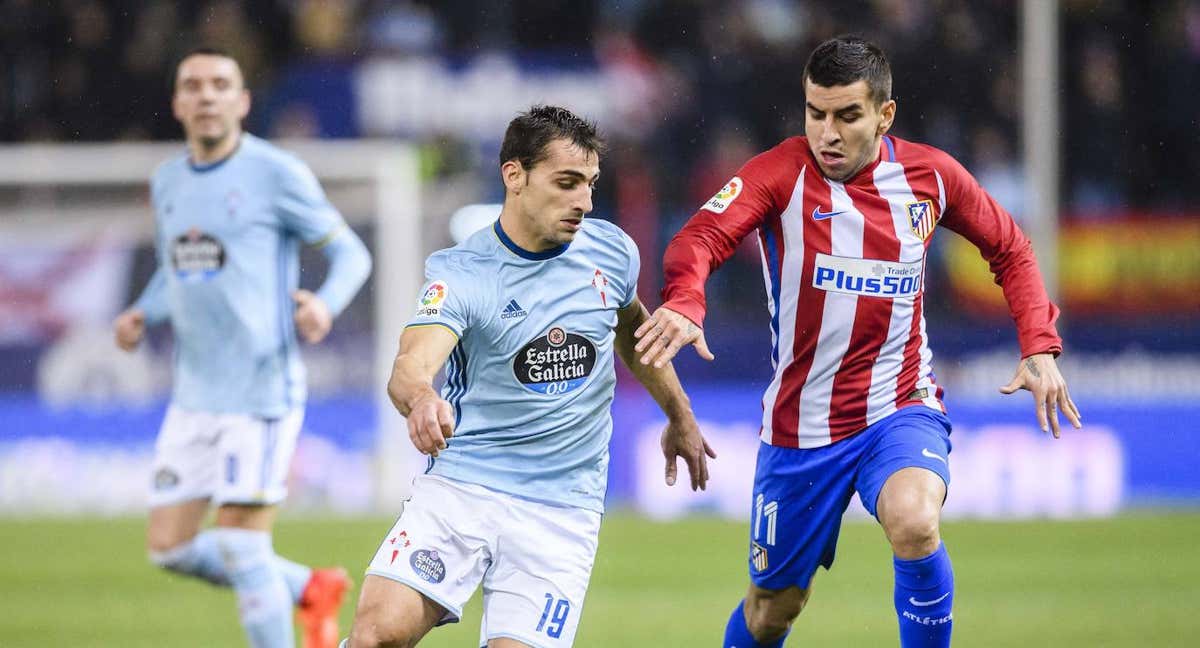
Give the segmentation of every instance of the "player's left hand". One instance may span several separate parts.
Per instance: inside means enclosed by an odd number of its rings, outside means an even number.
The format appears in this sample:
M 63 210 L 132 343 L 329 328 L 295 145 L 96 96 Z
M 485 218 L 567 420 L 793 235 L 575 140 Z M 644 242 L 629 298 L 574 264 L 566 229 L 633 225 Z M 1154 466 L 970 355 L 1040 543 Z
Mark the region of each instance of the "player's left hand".
M 331 331 L 332 317 L 328 308 L 322 299 L 310 291 L 301 289 L 294 292 L 292 297 L 297 306 L 294 315 L 295 326 L 307 343 L 314 344 L 319 342 Z
M 1049 353 L 1039 353 L 1025 358 L 1019 363 L 1016 374 L 1010 383 L 1000 388 L 1000 392 L 1007 395 L 1015 392 L 1019 389 L 1026 389 L 1033 394 L 1037 418 L 1042 432 L 1052 431 L 1054 438 L 1060 438 L 1058 412 L 1061 411 L 1076 429 L 1082 428 L 1080 412 L 1070 397 L 1065 380 L 1058 369 L 1054 356 Z
M 690 474 L 692 490 L 705 490 L 709 475 L 707 460 L 718 456 L 701 434 L 694 417 L 689 415 L 686 420 L 669 422 L 662 434 L 661 444 L 666 463 L 665 479 L 668 486 L 674 486 L 677 476 L 677 458 L 683 458 Z

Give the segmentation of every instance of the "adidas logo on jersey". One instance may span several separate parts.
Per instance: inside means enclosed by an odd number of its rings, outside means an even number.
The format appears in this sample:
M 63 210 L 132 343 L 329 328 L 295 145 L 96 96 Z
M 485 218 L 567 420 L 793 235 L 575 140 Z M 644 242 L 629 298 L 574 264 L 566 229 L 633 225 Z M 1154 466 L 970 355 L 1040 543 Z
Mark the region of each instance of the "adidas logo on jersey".
M 502 311 L 500 317 L 503 320 L 518 318 L 527 316 L 527 312 L 512 298 Z

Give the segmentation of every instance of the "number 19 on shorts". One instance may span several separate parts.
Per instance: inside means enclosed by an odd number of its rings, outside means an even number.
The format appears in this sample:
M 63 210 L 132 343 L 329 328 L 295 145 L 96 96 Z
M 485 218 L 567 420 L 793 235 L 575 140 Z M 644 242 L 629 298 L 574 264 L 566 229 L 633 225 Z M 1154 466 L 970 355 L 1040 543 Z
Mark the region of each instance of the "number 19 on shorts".
M 551 593 L 545 593 L 546 600 L 544 609 L 535 631 L 540 634 L 544 630 L 547 635 L 556 639 L 560 637 L 570 612 L 570 602 L 566 599 L 556 599 Z

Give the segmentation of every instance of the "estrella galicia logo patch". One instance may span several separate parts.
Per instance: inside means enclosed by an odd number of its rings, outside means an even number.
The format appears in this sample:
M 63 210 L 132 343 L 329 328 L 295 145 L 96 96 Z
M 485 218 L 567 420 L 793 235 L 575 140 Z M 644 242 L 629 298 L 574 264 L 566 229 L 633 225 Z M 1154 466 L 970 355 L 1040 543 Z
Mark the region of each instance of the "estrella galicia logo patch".
M 178 485 L 180 481 L 179 475 L 174 471 L 169 468 L 163 467 L 158 470 L 154 476 L 154 490 L 159 491 L 168 490 Z
M 222 269 L 226 259 L 224 247 L 218 239 L 193 227 L 187 232 L 174 240 L 171 249 L 172 264 L 179 279 L 190 282 L 204 281 L 212 278 Z
M 415 573 L 424 580 L 431 583 L 439 583 L 444 580 L 446 572 L 446 566 L 436 550 L 422 550 L 415 551 L 411 556 L 409 562 Z
M 531 341 L 519 350 L 513 361 L 513 372 L 518 381 L 531 391 L 551 395 L 563 394 L 575 390 L 584 383 L 595 365 L 596 349 L 593 343 L 584 336 L 568 332 L 556 325 L 545 334 Z

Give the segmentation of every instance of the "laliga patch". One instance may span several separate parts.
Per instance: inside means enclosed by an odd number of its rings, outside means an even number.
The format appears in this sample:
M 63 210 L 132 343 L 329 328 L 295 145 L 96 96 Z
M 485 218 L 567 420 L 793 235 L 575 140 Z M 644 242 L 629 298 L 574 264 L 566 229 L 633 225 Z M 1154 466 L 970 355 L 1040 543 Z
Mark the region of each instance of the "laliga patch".
M 566 332 L 563 328 L 555 326 L 543 335 L 531 341 L 519 350 L 513 360 L 513 371 L 515 376 L 527 389 L 541 394 L 556 395 L 573 391 L 584 383 L 594 367 L 597 352 L 593 343 L 584 336 Z
M 225 250 L 221 242 L 211 235 L 194 228 L 172 241 L 170 252 L 172 264 L 178 278 L 183 281 L 193 283 L 208 280 L 220 272 L 226 260 Z
M 422 295 L 418 300 L 417 309 L 415 315 L 418 317 L 428 317 L 437 316 L 440 312 L 440 306 L 444 301 L 448 294 L 448 286 L 444 281 L 436 280 L 429 283 Z
M 446 566 L 436 550 L 426 550 L 422 549 L 412 554 L 409 561 L 412 568 L 419 577 L 428 582 L 436 584 L 443 581 L 446 573 Z
M 743 188 L 743 182 L 740 178 L 735 176 L 716 194 L 707 202 L 703 205 L 702 209 L 706 209 L 715 213 L 723 213 L 741 193 Z
M 159 469 L 154 476 L 154 489 L 157 491 L 168 490 L 178 485 L 180 481 L 178 473 L 166 467 Z
M 937 222 L 935 211 L 932 200 L 928 199 L 906 204 L 906 211 L 909 217 L 912 231 L 924 241 L 932 234 Z

